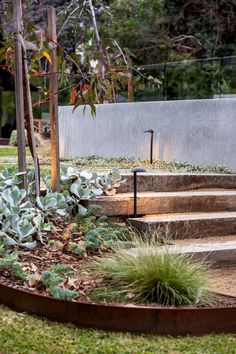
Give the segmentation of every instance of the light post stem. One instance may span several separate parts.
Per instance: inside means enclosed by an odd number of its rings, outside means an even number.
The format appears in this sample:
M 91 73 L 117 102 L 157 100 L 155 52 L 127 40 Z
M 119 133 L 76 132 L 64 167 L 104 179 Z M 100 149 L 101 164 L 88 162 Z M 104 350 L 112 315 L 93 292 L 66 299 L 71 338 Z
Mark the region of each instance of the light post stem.
M 134 210 L 134 217 L 137 217 L 137 173 L 142 172 L 146 172 L 146 170 L 144 168 L 140 167 L 134 167 L 131 172 L 133 173 L 133 188 L 134 194 L 133 198 Z
M 134 177 L 133 181 L 134 185 L 134 217 L 137 217 L 137 174 L 138 173 L 134 172 Z
M 153 134 L 154 134 L 152 131 L 151 135 L 150 150 L 150 164 L 154 163 L 153 162 Z

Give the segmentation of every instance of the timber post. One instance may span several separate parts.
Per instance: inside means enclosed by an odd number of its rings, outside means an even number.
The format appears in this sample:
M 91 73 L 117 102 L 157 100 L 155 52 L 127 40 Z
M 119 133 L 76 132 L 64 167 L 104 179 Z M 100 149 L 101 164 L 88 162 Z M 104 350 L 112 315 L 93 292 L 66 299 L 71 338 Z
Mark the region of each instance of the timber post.
M 59 149 L 59 138 L 58 115 L 58 104 L 57 81 L 57 49 L 56 42 L 57 44 L 56 23 L 56 9 L 52 7 L 48 9 L 48 34 L 49 40 L 52 44 L 52 48 L 50 52 L 51 64 L 49 62 L 49 85 L 50 107 L 50 115 L 51 137 L 51 156 L 52 178 L 52 190 L 60 192 L 60 172 Z

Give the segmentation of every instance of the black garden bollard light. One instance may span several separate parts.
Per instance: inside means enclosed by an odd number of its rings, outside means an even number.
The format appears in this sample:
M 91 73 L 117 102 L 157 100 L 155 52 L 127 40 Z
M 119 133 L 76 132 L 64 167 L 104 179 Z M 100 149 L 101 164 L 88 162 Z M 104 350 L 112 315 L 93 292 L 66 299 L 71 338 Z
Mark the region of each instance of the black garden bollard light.
M 143 172 L 147 172 L 146 171 L 144 168 L 140 167 L 134 167 L 131 171 L 133 174 L 133 178 L 134 194 L 134 217 L 137 217 L 137 173 Z
M 150 129 L 149 130 L 145 130 L 144 133 L 150 133 L 151 137 L 150 142 L 150 164 L 154 163 L 153 162 L 153 140 L 154 130 Z

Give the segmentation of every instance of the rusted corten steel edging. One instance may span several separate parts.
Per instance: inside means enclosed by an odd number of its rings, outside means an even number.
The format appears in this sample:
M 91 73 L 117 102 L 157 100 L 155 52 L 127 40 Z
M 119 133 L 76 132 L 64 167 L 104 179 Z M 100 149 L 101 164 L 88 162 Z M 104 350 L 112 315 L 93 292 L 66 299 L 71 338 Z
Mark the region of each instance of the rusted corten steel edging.
M 0 284 L 0 302 L 16 310 L 44 317 L 60 322 L 70 322 L 80 326 L 89 327 L 106 330 L 167 335 L 200 335 L 212 333 L 236 333 L 236 307 L 214 308 L 157 308 L 142 306 L 137 307 L 132 305 L 122 306 L 101 305 L 79 302 L 70 302 L 48 297 L 42 296 L 16 289 Z

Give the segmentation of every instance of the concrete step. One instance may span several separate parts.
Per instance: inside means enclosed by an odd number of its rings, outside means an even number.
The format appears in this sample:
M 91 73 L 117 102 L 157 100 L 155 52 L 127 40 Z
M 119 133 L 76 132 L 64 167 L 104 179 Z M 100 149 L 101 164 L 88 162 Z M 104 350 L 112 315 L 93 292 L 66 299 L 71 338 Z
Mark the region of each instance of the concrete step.
M 193 246 L 196 244 L 215 243 L 224 243 L 230 241 L 236 241 L 236 234 L 234 235 L 216 236 L 202 238 L 198 238 L 180 239 L 170 240 L 168 243 L 168 245 L 179 245 L 177 246 L 185 245 L 189 245 Z
M 209 237 L 201 239 L 196 239 L 174 240 L 172 247 L 177 247 L 177 252 L 179 248 L 182 253 L 192 254 L 193 258 L 196 259 L 205 260 L 210 262 L 223 263 L 236 263 L 236 235 L 231 235 L 227 236 Z
M 191 255 L 192 259 L 201 260 L 217 263 L 232 263 L 236 262 L 236 236 L 232 236 L 228 239 L 225 235 L 224 237 L 218 237 L 217 241 L 212 242 L 208 237 L 203 243 L 200 239 L 189 240 L 184 242 L 175 242 L 175 245 L 162 246 L 158 247 L 153 247 L 147 248 L 147 252 L 156 253 L 167 251 L 177 254 L 186 254 Z M 134 254 L 139 252 L 139 249 L 132 249 L 130 252 Z
M 182 213 L 147 215 L 143 217 L 133 218 L 128 218 L 128 223 L 136 229 L 150 236 L 159 232 L 162 238 L 173 239 L 200 238 L 216 236 L 232 235 L 236 233 L 236 212 L 212 212 L 204 213 L 196 212 L 194 213 Z
M 149 173 L 139 173 L 137 177 L 138 189 L 140 192 L 149 191 L 161 192 L 170 191 L 176 191 L 191 190 L 201 188 L 217 188 L 236 189 L 236 174 L 205 174 L 183 173 Z M 133 192 L 133 177 L 132 173 L 128 173 L 121 176 L 126 179 L 126 183 L 122 184 L 116 191 L 120 193 Z
M 177 192 L 139 192 L 137 202 L 137 211 L 139 215 L 165 213 L 213 212 L 220 211 L 236 211 L 236 190 L 231 190 L 221 189 L 219 190 L 196 190 Z M 101 205 L 101 209 L 100 213 L 108 216 L 133 215 L 133 193 L 118 193 L 113 196 L 104 196 L 98 197 L 95 201 L 90 199 L 87 203 L 87 207 L 96 204 Z

